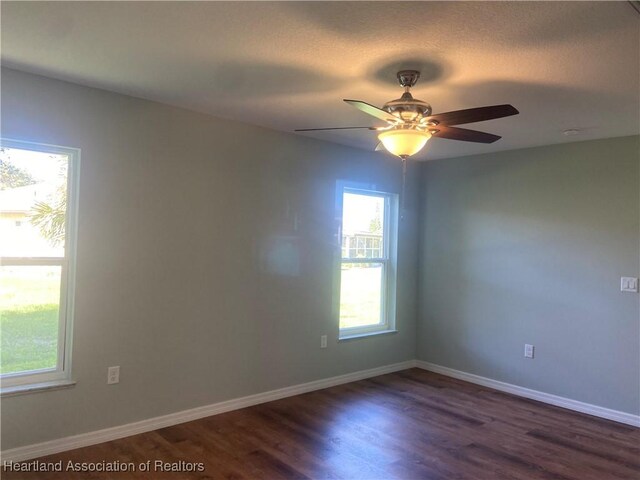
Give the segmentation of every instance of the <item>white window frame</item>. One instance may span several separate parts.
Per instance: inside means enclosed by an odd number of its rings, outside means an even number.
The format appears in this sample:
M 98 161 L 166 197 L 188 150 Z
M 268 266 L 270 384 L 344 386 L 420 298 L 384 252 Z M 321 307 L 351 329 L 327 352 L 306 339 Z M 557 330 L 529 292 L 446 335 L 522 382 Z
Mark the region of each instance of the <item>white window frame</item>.
M 4 266 L 61 266 L 61 277 L 59 311 L 58 350 L 56 368 L 51 369 L 12 373 L 0 375 L 0 391 L 3 396 L 13 394 L 75 384 L 71 379 L 71 363 L 75 282 L 75 264 L 76 254 L 80 156 L 80 149 L 1 138 L 0 147 L 34 151 L 50 154 L 60 154 L 68 156 L 67 185 L 67 210 L 65 230 L 65 248 L 63 257 L 0 257 L 0 264 Z
M 336 266 L 335 309 L 337 313 L 337 320 L 339 333 L 338 340 L 345 340 L 379 334 L 396 332 L 396 298 L 397 264 L 398 224 L 399 213 L 398 208 L 398 194 L 380 190 L 374 185 L 369 185 L 358 183 L 338 181 L 336 192 L 336 204 L 338 229 L 337 242 L 338 246 Z M 377 324 L 345 328 L 340 328 L 340 311 L 341 273 L 343 263 L 377 263 L 382 264 L 381 309 L 381 322 Z M 384 199 L 383 244 L 383 258 L 342 258 L 342 249 L 343 199 L 345 193 L 370 196 Z

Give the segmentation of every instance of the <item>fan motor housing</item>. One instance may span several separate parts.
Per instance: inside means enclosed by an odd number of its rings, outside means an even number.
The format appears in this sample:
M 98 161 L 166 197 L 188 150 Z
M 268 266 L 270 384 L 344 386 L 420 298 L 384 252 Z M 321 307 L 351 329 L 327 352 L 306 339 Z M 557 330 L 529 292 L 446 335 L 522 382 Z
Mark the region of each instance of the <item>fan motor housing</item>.
M 397 78 L 401 86 L 405 88 L 405 93 L 399 98 L 386 103 L 382 108 L 389 113 L 400 118 L 405 122 L 417 122 L 422 118 L 431 114 L 432 110 L 431 105 L 419 99 L 414 99 L 409 90 L 415 85 L 420 77 L 420 72 L 416 70 L 402 70 L 397 73 Z
M 400 117 L 402 120 L 411 122 L 420 120 L 422 118 L 431 115 L 432 109 L 431 105 L 421 100 L 413 98 L 410 92 L 406 92 L 399 98 L 386 103 L 382 108 L 384 110 L 393 115 Z

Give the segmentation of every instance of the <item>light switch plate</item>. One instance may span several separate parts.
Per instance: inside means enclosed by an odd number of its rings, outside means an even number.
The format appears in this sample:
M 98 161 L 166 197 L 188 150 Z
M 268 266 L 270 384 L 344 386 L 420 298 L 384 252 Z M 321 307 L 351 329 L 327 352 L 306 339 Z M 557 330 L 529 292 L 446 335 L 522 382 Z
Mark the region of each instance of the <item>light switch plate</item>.
M 622 292 L 629 292 L 638 293 L 638 277 L 621 277 L 621 286 L 620 288 Z

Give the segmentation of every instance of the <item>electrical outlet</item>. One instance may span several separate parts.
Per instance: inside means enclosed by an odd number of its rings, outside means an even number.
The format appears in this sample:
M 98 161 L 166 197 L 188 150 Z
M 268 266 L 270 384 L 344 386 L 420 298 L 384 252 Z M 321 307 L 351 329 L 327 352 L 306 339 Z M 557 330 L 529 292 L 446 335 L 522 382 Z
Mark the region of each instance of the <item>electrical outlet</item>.
M 108 368 L 108 371 L 107 384 L 115 384 L 119 383 L 119 379 L 120 367 L 118 366 L 113 366 Z
M 621 287 L 620 287 L 622 292 L 627 292 L 638 293 L 638 277 L 621 277 Z
M 327 348 L 327 335 L 322 335 L 321 337 L 320 348 Z
M 534 345 L 526 344 L 525 343 L 524 356 L 524 357 L 533 359 L 534 357 Z

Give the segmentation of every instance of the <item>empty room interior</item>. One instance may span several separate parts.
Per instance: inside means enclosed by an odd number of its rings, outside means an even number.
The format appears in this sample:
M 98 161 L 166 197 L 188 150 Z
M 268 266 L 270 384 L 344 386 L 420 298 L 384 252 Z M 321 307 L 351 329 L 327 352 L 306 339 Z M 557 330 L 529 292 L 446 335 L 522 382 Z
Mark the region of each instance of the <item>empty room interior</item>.
M 594 480 L 640 480 L 640 1 L 483 2 L 201 1 L 1 1 L 0 242 L 0 476 L 7 479 L 131 479 Z

